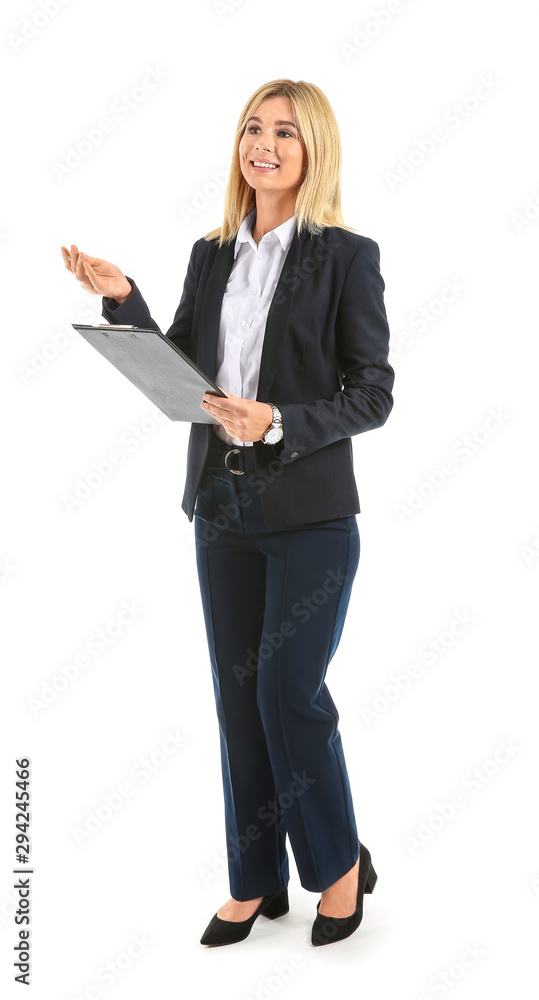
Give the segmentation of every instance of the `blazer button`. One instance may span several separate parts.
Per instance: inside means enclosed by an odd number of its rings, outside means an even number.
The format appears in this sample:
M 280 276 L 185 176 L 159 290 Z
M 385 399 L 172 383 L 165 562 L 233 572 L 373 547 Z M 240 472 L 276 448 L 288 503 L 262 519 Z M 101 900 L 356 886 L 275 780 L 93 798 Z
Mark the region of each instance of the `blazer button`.
M 290 458 L 296 458 L 298 454 L 297 452 L 293 452 L 290 454 Z

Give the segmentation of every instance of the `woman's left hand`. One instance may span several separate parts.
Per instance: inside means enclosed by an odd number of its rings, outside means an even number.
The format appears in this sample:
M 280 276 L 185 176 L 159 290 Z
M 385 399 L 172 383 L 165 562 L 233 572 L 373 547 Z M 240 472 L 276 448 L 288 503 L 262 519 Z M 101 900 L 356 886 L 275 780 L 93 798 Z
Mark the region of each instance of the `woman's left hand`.
M 270 404 L 235 396 L 227 392 L 227 399 L 208 393 L 204 393 L 204 402 L 200 405 L 217 418 L 228 433 L 237 440 L 251 442 L 260 440 L 273 421 L 273 411 Z

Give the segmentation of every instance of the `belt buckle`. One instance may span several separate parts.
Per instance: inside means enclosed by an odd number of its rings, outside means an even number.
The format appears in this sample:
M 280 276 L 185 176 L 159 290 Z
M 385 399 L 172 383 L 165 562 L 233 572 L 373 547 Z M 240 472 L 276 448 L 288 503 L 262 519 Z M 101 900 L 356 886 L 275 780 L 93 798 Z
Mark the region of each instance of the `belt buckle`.
M 240 454 L 240 450 L 237 448 L 233 448 L 228 451 L 224 457 L 224 464 L 226 469 L 234 474 L 240 475 L 244 474 L 244 470 L 236 470 L 228 466 L 227 461 L 230 454 L 236 453 Z

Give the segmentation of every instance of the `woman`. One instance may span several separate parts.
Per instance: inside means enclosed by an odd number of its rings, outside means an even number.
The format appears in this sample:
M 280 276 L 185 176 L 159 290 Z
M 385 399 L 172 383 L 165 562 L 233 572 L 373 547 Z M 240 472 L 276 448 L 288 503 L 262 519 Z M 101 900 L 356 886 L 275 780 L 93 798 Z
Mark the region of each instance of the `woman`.
M 377 879 L 368 849 L 359 842 L 336 710 L 324 678 L 340 639 L 359 558 L 358 495 L 354 477 L 351 436 L 382 425 L 391 411 L 394 373 L 388 362 L 389 334 L 377 244 L 343 224 L 340 195 L 341 148 L 338 127 L 327 98 L 315 84 L 280 79 L 259 87 L 240 114 L 226 195 L 223 226 L 194 243 L 179 306 L 168 335 L 227 395 L 205 394 L 203 421 L 191 424 L 183 508 L 194 525 L 198 571 L 218 714 L 231 898 L 215 913 L 200 941 L 214 946 L 244 940 L 259 914 L 273 919 L 288 912 L 288 834 L 303 888 L 321 893 L 310 940 L 316 946 L 347 938 L 361 922 L 364 892 L 371 892 Z M 74 246 L 61 249 L 67 267 L 89 292 L 103 295 L 103 315 L 107 321 L 158 329 L 134 280 L 109 263 L 82 253 Z

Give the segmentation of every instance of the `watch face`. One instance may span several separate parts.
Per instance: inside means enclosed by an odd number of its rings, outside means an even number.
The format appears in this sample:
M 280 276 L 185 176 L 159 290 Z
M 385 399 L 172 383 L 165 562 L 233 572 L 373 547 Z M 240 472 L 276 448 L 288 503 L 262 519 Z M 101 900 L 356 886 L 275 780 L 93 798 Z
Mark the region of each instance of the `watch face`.
M 276 428 L 272 428 L 266 432 L 265 439 L 266 443 L 273 444 L 277 443 L 281 439 L 283 435 L 282 428 L 278 427 Z

